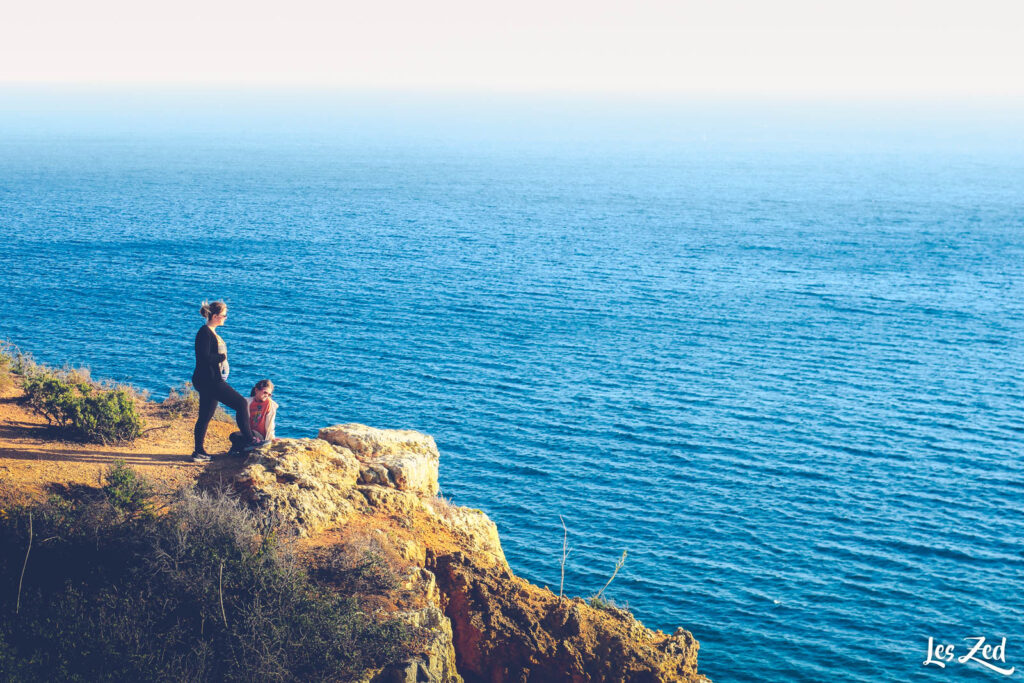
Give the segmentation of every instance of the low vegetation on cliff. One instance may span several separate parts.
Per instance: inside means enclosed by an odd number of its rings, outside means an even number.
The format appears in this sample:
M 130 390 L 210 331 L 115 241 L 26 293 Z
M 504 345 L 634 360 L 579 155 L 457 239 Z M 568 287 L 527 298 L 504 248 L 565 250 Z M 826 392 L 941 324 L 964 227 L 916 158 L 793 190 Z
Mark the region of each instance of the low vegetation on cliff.
M 311 577 L 293 555 L 285 531 L 224 495 L 184 491 L 158 514 L 152 491 L 133 469 L 115 463 L 102 489 L 78 487 L 53 496 L 45 503 L 0 511 L 0 585 L 10 588 L 0 592 L 0 680 L 227 680 L 348 680 L 365 671 L 407 658 L 423 638 L 416 627 L 395 619 L 371 617 L 360 610 L 360 596 L 375 586 L 354 568 L 374 559 L 361 556 L 339 564 L 343 571 L 318 570 L 319 577 Z
M 142 397 L 130 387 L 106 382 L 93 382 L 87 369 L 77 368 L 54 369 L 34 362 L 31 356 L 17 351 L 9 343 L 0 348 L 0 382 L 6 385 L 13 382 L 13 376 L 20 376 L 24 404 L 35 413 L 42 416 L 67 439 L 98 443 L 120 443 L 133 441 L 140 435 L 144 425 L 136 401 Z

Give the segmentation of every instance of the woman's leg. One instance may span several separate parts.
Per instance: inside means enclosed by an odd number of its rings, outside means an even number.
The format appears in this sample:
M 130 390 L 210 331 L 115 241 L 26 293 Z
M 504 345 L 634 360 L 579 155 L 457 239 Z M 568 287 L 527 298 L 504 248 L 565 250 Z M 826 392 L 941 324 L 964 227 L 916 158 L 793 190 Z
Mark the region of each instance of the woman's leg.
M 246 399 L 226 383 L 221 383 L 218 387 L 218 400 L 236 411 L 236 423 L 241 431 L 244 442 L 248 446 L 252 441 L 252 433 L 250 427 Z
M 205 453 L 204 444 L 205 438 L 209 423 L 215 413 L 217 405 L 217 393 L 210 389 L 204 390 L 199 390 L 199 405 L 197 419 L 194 430 L 194 452 L 199 453 Z

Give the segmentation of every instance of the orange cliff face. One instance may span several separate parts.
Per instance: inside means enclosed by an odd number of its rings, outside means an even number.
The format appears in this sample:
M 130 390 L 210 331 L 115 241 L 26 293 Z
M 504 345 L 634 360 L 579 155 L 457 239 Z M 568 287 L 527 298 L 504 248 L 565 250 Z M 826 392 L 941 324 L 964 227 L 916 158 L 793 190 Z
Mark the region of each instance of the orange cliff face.
M 233 487 L 250 505 L 271 513 L 297 532 L 300 552 L 312 569 L 338 544 L 372 544 L 383 551 L 400 582 L 391 592 L 364 603 L 365 610 L 399 616 L 430 634 L 419 655 L 397 667 L 365 673 L 364 681 L 416 680 L 443 683 L 471 681 L 707 681 L 697 670 L 698 642 L 682 628 L 670 635 L 647 629 L 624 610 L 597 609 L 578 599 L 563 599 L 514 575 L 505 559 L 495 524 L 481 511 L 453 505 L 437 495 L 440 456 L 432 437 L 408 430 L 381 430 L 354 424 L 325 428 L 316 439 L 279 439 L 256 450 L 245 461 L 225 456 L 204 467 L 190 463 L 192 419 L 167 417 L 154 403 L 141 405 L 148 431 L 131 446 L 96 446 L 58 441 L 44 421 L 18 406 L 19 390 L 14 386 L 0 397 L 0 501 L 12 502 L 43 498 L 51 491 L 76 485 L 99 486 L 106 468 L 119 457 L 166 491 L 186 486 Z M 233 424 L 213 422 L 207 440 L 210 452 L 226 452 Z
M 446 598 L 445 613 L 452 622 L 458 668 L 466 681 L 637 681 L 707 681 L 697 673 L 698 642 L 683 628 L 671 635 L 647 629 L 623 609 L 595 609 L 579 598 L 559 600 L 553 593 L 513 575 L 507 566 L 480 562 L 477 556 L 459 552 L 431 558 L 429 565 L 435 573 L 442 593 Z

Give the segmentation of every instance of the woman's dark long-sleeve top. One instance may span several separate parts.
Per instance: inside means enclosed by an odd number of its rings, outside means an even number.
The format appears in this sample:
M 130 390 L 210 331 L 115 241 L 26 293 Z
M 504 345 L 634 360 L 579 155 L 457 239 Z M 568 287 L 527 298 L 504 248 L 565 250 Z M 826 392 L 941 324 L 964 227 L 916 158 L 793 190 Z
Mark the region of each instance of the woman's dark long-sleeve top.
M 213 386 L 223 381 L 220 368 L 220 363 L 226 360 L 226 354 L 220 351 L 218 336 L 206 325 L 203 325 L 196 334 L 195 343 L 195 352 L 196 364 L 192 379 L 193 385 L 197 387 L 206 387 Z

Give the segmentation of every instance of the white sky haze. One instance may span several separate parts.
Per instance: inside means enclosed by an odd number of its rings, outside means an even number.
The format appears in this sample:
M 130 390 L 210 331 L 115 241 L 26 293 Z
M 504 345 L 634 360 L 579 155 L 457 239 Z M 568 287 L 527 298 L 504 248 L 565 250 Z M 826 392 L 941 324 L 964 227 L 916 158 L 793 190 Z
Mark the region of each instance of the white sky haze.
M 163 3 L 114 0 L 9 2 L 0 25 L 0 83 L 104 83 L 283 85 L 364 89 L 438 91 L 637 93 L 694 95 L 802 97 L 1024 97 L 1024 2 L 860 0 L 855 2 L 789 0 L 753 2 L 738 0 L 659 2 L 554 1 L 524 0 L 506 4 L 474 0 L 325 2 L 304 0 L 282 3 L 224 1 Z

